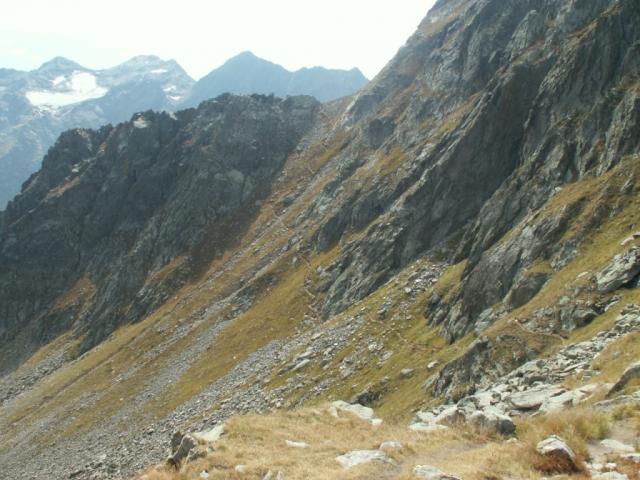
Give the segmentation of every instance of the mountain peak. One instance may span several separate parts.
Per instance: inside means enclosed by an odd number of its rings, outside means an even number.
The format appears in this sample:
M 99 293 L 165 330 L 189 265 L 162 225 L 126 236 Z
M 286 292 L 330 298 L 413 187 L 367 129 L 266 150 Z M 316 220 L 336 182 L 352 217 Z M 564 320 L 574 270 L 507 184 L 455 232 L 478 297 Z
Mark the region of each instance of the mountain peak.
M 62 70 L 83 69 L 85 68 L 73 61 L 61 56 L 57 56 L 52 59 L 42 64 L 37 70 L 40 71 Z

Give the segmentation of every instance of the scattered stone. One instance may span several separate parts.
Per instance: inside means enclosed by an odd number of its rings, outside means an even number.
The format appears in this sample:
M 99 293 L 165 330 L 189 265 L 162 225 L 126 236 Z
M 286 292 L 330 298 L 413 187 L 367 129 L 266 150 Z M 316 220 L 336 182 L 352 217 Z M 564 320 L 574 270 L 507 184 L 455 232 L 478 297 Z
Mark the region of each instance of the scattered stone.
M 412 377 L 414 373 L 414 369 L 408 368 L 406 368 L 401 370 L 401 376 L 406 379 L 406 378 L 410 378 Z
M 437 361 L 431 361 L 427 366 L 428 369 L 430 370 L 438 366 L 439 362 Z
M 203 479 L 207 479 L 211 476 L 210 475 L 207 469 L 200 471 L 199 477 Z
M 304 449 L 309 447 L 310 446 L 306 443 L 301 441 L 294 441 L 286 440 L 285 442 L 287 446 L 288 446 L 292 448 Z
M 347 412 L 353 414 L 362 419 L 367 421 L 374 426 L 378 426 L 382 423 L 382 419 L 374 418 L 374 410 L 359 404 L 352 404 L 342 401 L 336 401 L 331 404 L 330 412 L 334 417 L 338 418 L 338 411 Z
M 282 472 L 278 470 L 274 476 L 274 473 L 270 470 L 263 476 L 262 480 L 284 480 L 284 476 Z
M 635 448 L 631 446 L 618 441 L 613 439 L 605 439 L 600 442 L 601 446 L 607 449 L 609 452 L 617 454 L 631 454 L 635 452 Z
M 298 363 L 293 367 L 292 372 L 295 372 L 300 370 L 307 366 L 311 361 L 310 359 L 306 358 Z
M 625 474 L 614 471 L 609 472 L 601 473 L 592 476 L 591 478 L 594 480 L 628 480 L 628 476 Z
M 640 453 L 627 453 L 620 456 L 625 460 L 630 461 L 636 463 L 640 463 Z
M 336 461 L 341 465 L 343 469 L 349 469 L 357 465 L 368 463 L 374 461 L 387 464 L 393 464 L 394 462 L 384 453 L 378 450 L 360 450 L 356 451 L 352 451 L 340 456 L 336 457 Z
M 242 464 L 241 464 L 234 466 L 234 470 L 238 473 L 245 473 L 247 469 L 247 466 Z
M 382 443 L 381 443 L 379 447 L 379 450 L 399 450 L 403 448 L 403 446 L 400 442 L 396 441 L 386 441 Z
M 419 465 L 414 468 L 413 472 L 415 477 L 426 480 L 460 480 L 459 478 L 445 473 L 438 469 L 432 466 L 426 465 Z

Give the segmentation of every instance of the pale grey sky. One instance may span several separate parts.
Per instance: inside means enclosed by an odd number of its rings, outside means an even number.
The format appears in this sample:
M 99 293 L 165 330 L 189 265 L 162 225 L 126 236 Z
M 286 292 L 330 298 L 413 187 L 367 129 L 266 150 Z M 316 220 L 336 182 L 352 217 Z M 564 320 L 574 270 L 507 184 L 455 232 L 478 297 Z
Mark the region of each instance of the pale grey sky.
M 0 67 L 30 70 L 56 55 L 64 56 L 90 68 L 104 68 L 113 66 L 138 54 L 150 54 L 177 60 L 196 80 L 232 56 L 246 50 L 291 69 L 320 65 L 331 68 L 345 68 L 358 67 L 370 78 L 374 76 L 413 32 L 435 0 L 325 0 L 312 2 L 300 0 L 183 0 L 169 2 L 160 0 L 3 0 L 0 22 Z

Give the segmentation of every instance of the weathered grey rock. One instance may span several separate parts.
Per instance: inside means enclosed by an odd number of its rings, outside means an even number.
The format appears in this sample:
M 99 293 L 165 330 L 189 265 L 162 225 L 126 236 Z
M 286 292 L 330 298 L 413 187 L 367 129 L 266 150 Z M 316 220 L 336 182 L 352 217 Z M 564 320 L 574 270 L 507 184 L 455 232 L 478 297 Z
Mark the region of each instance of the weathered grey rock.
M 478 429 L 504 435 L 510 435 L 514 433 L 516 429 L 515 423 L 513 421 L 509 416 L 494 410 L 488 409 L 474 412 L 468 419 L 468 423 Z
M 202 442 L 210 443 L 218 441 L 224 433 L 225 429 L 225 425 L 226 424 L 222 423 L 209 430 L 200 432 L 196 432 L 192 434 L 194 438 Z
M 632 454 L 635 452 L 635 448 L 633 446 L 625 444 L 621 442 L 614 439 L 605 439 L 600 442 L 601 446 L 608 451 L 615 454 Z
M 616 255 L 608 266 L 602 271 L 596 275 L 596 285 L 599 292 L 606 293 L 614 291 L 629 282 L 640 273 L 640 248 L 635 247 L 624 253 Z
M 436 416 L 435 421 L 436 424 L 445 425 L 450 425 L 448 426 L 459 424 L 465 422 L 466 419 L 464 410 L 463 410 L 457 406 L 448 407 Z
M 352 404 L 342 401 L 335 401 L 331 404 L 330 413 L 337 418 L 339 411 L 346 412 L 355 415 L 360 418 L 367 421 L 375 426 L 382 424 L 382 419 L 374 418 L 374 411 L 370 407 L 366 407 L 359 404 Z
M 539 408 L 539 412 L 547 413 L 556 412 L 575 406 L 589 396 L 584 392 L 578 389 L 564 392 L 557 395 L 546 398 Z
M 427 465 L 419 465 L 414 468 L 413 473 L 416 478 L 427 480 L 460 480 L 459 478 L 445 473 L 435 467 Z
M 386 441 L 382 443 L 381 443 L 379 447 L 379 450 L 400 450 L 404 448 L 402 444 L 400 442 L 396 441 Z
M 355 466 L 372 462 L 378 462 L 386 464 L 394 464 L 393 460 L 388 457 L 385 453 L 378 450 L 358 450 L 356 451 L 352 451 L 340 456 L 336 457 L 336 461 L 340 464 L 343 469 L 349 469 Z
M 198 446 L 198 442 L 193 436 L 189 435 L 184 435 L 181 440 L 180 444 L 174 453 L 168 458 L 167 463 L 171 465 L 179 467 L 187 458 L 190 452 Z
M 412 377 L 414 373 L 414 369 L 408 368 L 406 368 L 401 370 L 401 374 L 402 378 L 410 378 Z
M 549 457 L 553 459 L 557 462 L 559 468 L 562 468 L 562 471 L 567 472 L 578 471 L 578 468 L 576 464 L 576 456 L 572 449 L 567 444 L 565 440 L 560 437 L 553 435 L 538 443 L 536 449 L 540 455 Z
M 546 401 L 557 395 L 564 393 L 565 389 L 558 387 L 553 387 L 546 386 L 511 394 L 507 399 L 513 407 L 519 410 L 533 410 L 537 409 Z
M 307 442 L 286 440 L 285 443 L 288 447 L 302 449 L 308 448 L 310 446 L 306 443 Z
M 624 389 L 627 385 L 631 381 L 640 379 L 640 363 L 636 363 L 631 365 L 625 370 L 620 378 L 611 389 L 608 393 L 608 396 L 612 395 Z

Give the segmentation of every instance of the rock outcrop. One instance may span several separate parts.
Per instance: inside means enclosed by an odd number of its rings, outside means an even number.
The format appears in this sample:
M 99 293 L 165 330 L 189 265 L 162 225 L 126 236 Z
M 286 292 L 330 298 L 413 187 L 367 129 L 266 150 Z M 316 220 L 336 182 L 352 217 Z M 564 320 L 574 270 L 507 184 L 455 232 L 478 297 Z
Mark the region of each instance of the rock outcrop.
M 79 354 L 108 336 L 117 326 L 140 319 L 166 300 L 177 289 L 228 248 L 247 225 L 281 169 L 285 160 L 314 122 L 320 104 L 310 97 L 292 97 L 286 100 L 262 96 L 223 96 L 196 109 L 175 114 L 146 112 L 135 115 L 131 122 L 95 130 L 72 130 L 61 136 L 44 160 L 42 170 L 34 175 L 6 210 L 0 240 L 0 338 L 4 370 L 18 363 L 29 350 L 72 328 L 82 340 Z

